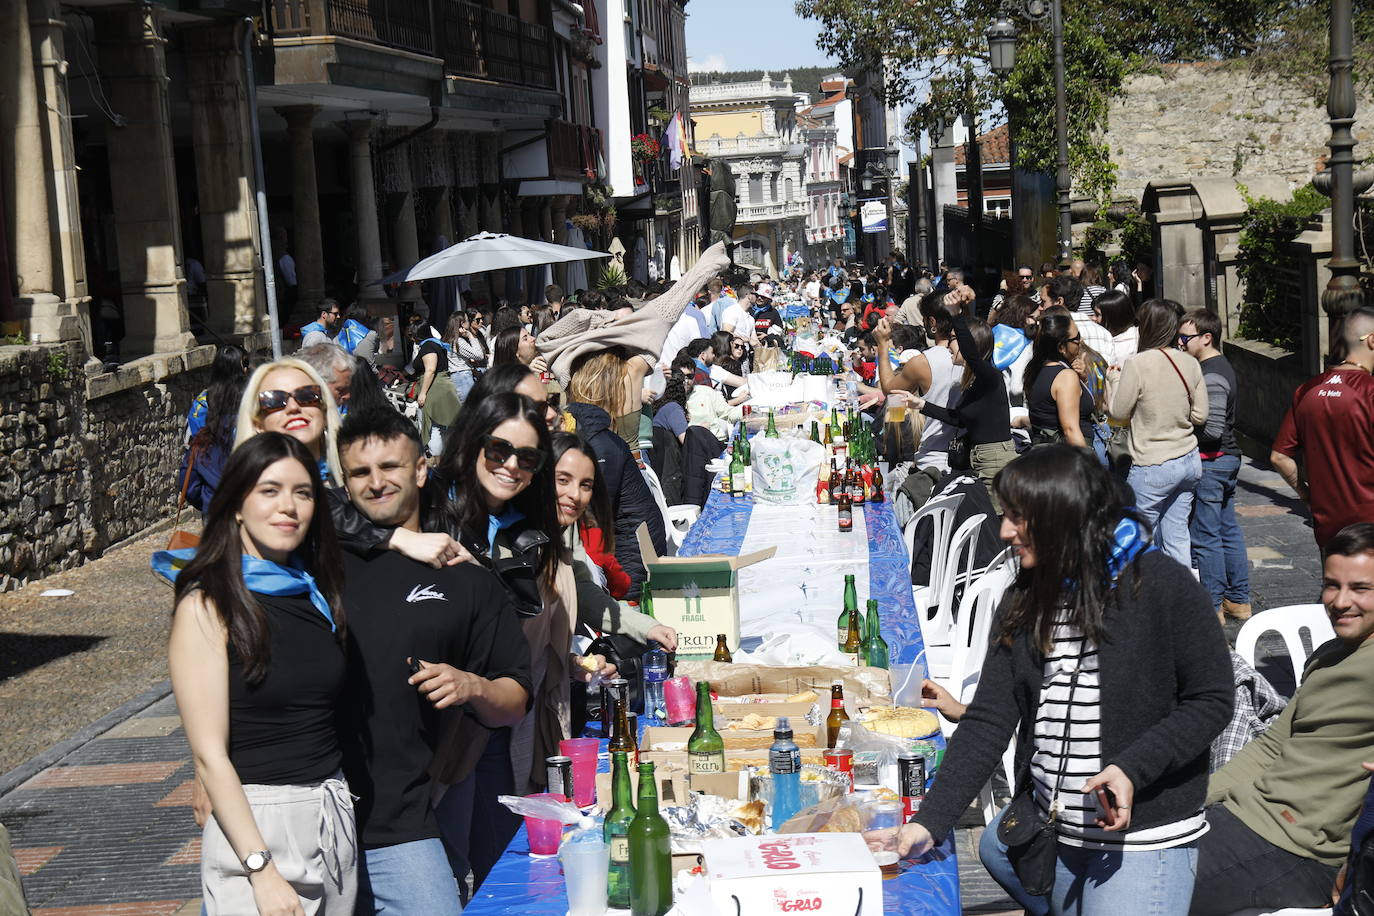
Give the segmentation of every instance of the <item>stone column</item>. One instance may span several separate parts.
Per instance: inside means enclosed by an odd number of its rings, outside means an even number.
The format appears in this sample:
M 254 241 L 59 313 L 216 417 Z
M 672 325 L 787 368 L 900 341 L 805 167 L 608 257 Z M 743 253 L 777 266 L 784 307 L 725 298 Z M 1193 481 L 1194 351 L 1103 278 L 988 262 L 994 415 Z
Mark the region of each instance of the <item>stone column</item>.
M 560 195 L 551 198 L 550 217 L 551 223 L 552 241 L 556 244 L 567 245 L 567 210 L 569 197 Z M 573 291 L 567 289 L 567 262 L 554 265 L 555 282 L 562 287 L 569 294 Z
M 339 125 L 348 137 L 351 183 L 351 199 L 356 233 L 358 300 L 370 303 L 387 301 L 380 284 L 381 272 L 380 236 L 373 177 L 370 139 L 375 121 L 371 117 L 343 121 Z
M 46 179 L 43 173 L 44 143 L 27 10 L 23 4 L 11 1 L 0 6 L 0 167 L 4 167 L 0 188 L 5 204 L 5 238 L 9 248 L 9 258 L 17 285 L 17 315 L 25 332 L 46 337 L 45 319 L 56 312 L 59 300 L 53 291 L 55 285 Z
M 53 277 L 52 292 L 60 301 L 53 313 L 30 318 L 31 331 L 39 331 L 45 340 L 85 339 L 88 354 L 91 348 L 88 306 L 89 300 L 72 137 L 64 32 L 65 28 L 58 0 L 29 0 L 32 47 L 37 65 L 36 85 L 49 191 L 49 232 Z
M 392 245 L 392 270 L 400 270 L 417 262 L 421 258 L 415 214 L 415 198 L 409 152 L 403 145 L 383 153 L 382 171 L 387 217 Z M 418 285 L 403 290 L 401 298 L 410 301 L 419 301 L 421 297 L 420 289 Z
M 441 235 L 452 245 L 461 240 L 455 237 L 455 228 L 453 223 L 450 199 L 450 189 L 446 187 L 427 188 L 425 196 L 430 217 L 429 224 L 436 236 Z
M 315 156 L 313 140 L 313 119 L 320 110 L 319 106 L 294 106 L 275 109 L 286 120 L 291 159 L 293 235 L 291 252 L 295 262 L 297 278 L 297 296 L 296 311 L 301 315 L 317 315 L 319 303 L 325 294 L 324 270 Z
M 236 38 L 238 25 L 233 23 L 184 30 L 199 208 L 204 250 L 200 254 L 207 276 L 207 325 L 222 336 L 253 334 L 262 327 L 266 301 L 261 262 L 249 116 L 241 48 Z
M 195 344 L 189 332 L 185 285 L 181 261 L 181 237 L 169 111 L 164 39 L 159 28 L 160 6 L 115 8 L 95 13 L 100 65 L 104 73 L 111 108 L 126 118 L 126 126 L 108 130 L 109 165 L 126 328 L 123 352 L 128 355 L 176 351 Z

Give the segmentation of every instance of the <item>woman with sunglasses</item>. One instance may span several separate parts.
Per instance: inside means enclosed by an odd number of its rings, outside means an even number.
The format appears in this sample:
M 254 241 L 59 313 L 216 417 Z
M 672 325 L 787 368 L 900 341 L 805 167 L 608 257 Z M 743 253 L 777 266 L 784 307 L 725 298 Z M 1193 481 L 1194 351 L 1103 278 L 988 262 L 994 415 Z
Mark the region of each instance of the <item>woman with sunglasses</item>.
M 725 366 L 728 361 L 731 366 L 741 366 L 748 353 L 747 342 L 727 331 L 717 331 L 709 338 L 714 358 L 710 370 L 711 381 L 729 399 L 735 397 L 735 392 L 744 387 L 746 383 L 743 373 L 732 371 Z
M 569 736 L 571 678 L 589 679 L 592 673 L 578 663 L 570 648 L 576 616 L 576 584 L 562 547 L 562 532 L 557 516 L 549 430 L 542 412 L 526 397 L 512 392 L 479 395 L 475 387 L 439 461 L 433 493 L 444 495 L 431 512 L 427 529 L 440 528 L 468 547 L 479 563 L 493 569 L 507 586 L 514 612 L 520 613 L 531 656 L 532 698 L 530 713 L 514 728 L 489 730 L 470 722 L 436 756 L 436 779 L 449 787 L 435 809 L 458 874 L 470 869 L 480 885 L 519 827 L 519 819 L 495 802 L 496 796 L 537 792 L 546 784 L 545 757 L 557 754 L 559 741 Z
M 336 728 L 337 706 L 345 678 L 344 623 L 341 564 L 315 455 L 295 436 L 269 432 L 253 436 L 232 453 L 211 506 L 200 545 L 193 551 L 155 553 L 152 568 L 175 583 L 175 606 L 168 652 L 173 689 L 195 763 L 197 779 L 208 793 L 212 815 L 204 824 L 201 857 L 202 894 L 208 914 L 257 913 L 266 916 L 352 916 L 358 851 L 351 796 L 341 774 L 342 752 Z
M 335 446 L 340 419 L 332 393 L 317 371 L 307 363 L 293 358 L 284 358 L 258 367 L 249 378 L 239 405 L 234 444 L 235 451 L 260 432 L 281 432 L 303 444 L 316 461 L 318 475 L 332 485 L 342 487 L 343 479 Z
M 1152 299 L 1141 305 L 1138 315 L 1138 352 L 1119 369 L 1110 369 L 1107 377 L 1108 407 L 1112 419 L 1129 424 L 1126 442 L 1130 460 L 1127 482 L 1135 493 L 1137 509 L 1154 528 L 1155 540 L 1165 553 L 1187 566 L 1191 561 L 1190 518 L 1194 491 L 1203 474 L 1194 429 L 1207 420 L 1208 394 L 1199 362 L 1178 348 L 1179 311 L 1171 300 Z
M 1066 310 L 1052 309 L 1042 314 L 1030 361 L 1025 370 L 1023 385 L 1031 426 L 1031 439 L 1034 446 L 1060 441 L 1079 448 L 1088 447 L 1085 432 L 1092 429 L 1093 399 L 1083 391 L 1083 383 L 1073 366 L 1085 349 L 1076 323 Z

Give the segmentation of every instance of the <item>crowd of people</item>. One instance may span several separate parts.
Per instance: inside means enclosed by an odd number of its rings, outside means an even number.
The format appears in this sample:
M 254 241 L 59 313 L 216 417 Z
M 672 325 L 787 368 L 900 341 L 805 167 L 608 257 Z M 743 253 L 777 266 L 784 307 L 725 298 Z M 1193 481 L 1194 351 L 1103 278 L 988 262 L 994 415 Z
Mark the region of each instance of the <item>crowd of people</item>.
M 902 521 L 959 479 L 974 490 L 1020 561 L 974 701 L 965 709 L 931 681 L 928 703 L 961 722 L 930 798 L 900 840 L 918 853 L 949 831 L 1015 735 L 1018 785 L 1034 810 L 1057 812 L 1053 891 L 1032 895 L 1021 882 L 1016 848 L 988 829 L 981 853 L 991 873 L 1031 912 L 1085 912 L 1151 898 L 1166 912 L 1224 913 L 1244 905 L 1310 903 L 1348 852 L 1374 722 L 1354 698 L 1372 671 L 1357 654 L 1374 630 L 1374 493 L 1370 374 L 1374 367 L 1374 310 L 1356 310 L 1337 337 L 1345 362 L 1297 394 L 1274 463 L 1311 504 L 1326 565 L 1323 595 L 1339 639 L 1314 655 L 1297 696 L 1218 761 L 1211 753 L 1223 729 L 1234 738 L 1244 663 L 1228 650 L 1217 620 L 1249 616 L 1248 562 L 1233 503 L 1241 459 L 1234 428 L 1237 390 L 1215 313 L 1146 295 L 1139 272 L 1019 268 L 993 298 L 980 300 L 956 268 L 929 275 L 896 254 L 874 271 L 839 262 L 774 279 L 732 267 L 724 245 L 714 245 L 676 284 L 574 292 L 548 287 L 544 303 L 455 312 L 437 329 L 424 311 L 392 322 L 325 300 L 293 357 L 258 364 L 238 347 L 221 347 L 208 388 L 192 408 L 179 485 L 205 521 L 197 548 L 159 553 L 154 566 L 176 584 L 170 672 L 196 765 L 196 812 L 205 829 L 201 869 L 207 911 L 269 913 L 455 913 L 488 875 L 519 825 L 496 797 L 541 791 L 559 740 L 579 734 L 596 699 L 582 688 L 593 679 L 633 673 L 646 644 L 676 648 L 677 633 L 635 607 L 645 578 L 636 531 L 666 553 L 663 505 L 706 502 L 709 471 L 748 406 L 750 374 L 785 367 L 781 356 L 801 336 L 839 346 L 842 371 L 877 428 L 904 404 L 906 436 L 881 436 L 896 510 Z M 1364 449 L 1336 479 L 1350 486 L 1344 501 L 1333 496 L 1337 446 Z

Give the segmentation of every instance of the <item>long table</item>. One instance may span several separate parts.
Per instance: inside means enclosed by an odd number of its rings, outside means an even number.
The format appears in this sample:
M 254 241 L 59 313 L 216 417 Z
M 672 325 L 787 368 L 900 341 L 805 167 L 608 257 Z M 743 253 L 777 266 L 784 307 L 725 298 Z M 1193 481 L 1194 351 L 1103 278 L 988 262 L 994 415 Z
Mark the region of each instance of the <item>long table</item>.
M 877 598 L 894 666 L 913 666 L 912 678 L 925 675 L 924 651 L 909 579 L 909 561 L 890 504 L 866 504 L 855 516 L 854 532 L 838 534 L 833 507 L 809 505 L 783 506 L 756 503 L 751 496 L 731 497 L 715 490 L 679 551 L 679 555 L 734 554 L 777 544 L 775 557 L 740 572 L 742 641 L 755 641 L 782 626 L 806 623 L 833 632 L 841 604 L 844 573 L 854 572 L 862 609 L 865 597 Z M 472 916 L 563 916 L 568 910 L 559 860 L 531 858 L 523 826 L 464 912 Z M 904 862 L 901 874 L 884 882 L 884 912 L 890 916 L 957 916 L 961 910 L 953 831 L 945 842 L 918 860 Z

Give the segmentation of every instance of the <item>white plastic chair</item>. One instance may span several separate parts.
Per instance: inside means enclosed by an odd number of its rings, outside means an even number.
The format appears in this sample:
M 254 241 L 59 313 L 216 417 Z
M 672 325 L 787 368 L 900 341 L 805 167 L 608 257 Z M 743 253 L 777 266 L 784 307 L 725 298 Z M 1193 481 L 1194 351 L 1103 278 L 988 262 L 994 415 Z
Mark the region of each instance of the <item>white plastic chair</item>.
M 1236 637 L 1235 651 L 1245 659 L 1252 668 L 1256 667 L 1256 647 L 1261 636 L 1269 632 L 1277 632 L 1284 642 L 1293 670 L 1295 687 L 1300 685 L 1306 661 L 1313 649 L 1336 636 L 1324 607 L 1321 603 L 1280 607 L 1256 613 L 1244 623 Z M 1304 646 L 1301 636 L 1306 629 L 1309 642 Z
M 921 609 L 918 615 L 929 668 L 947 670 L 952 661 L 955 634 L 954 611 L 954 593 L 957 583 L 972 583 L 975 571 L 974 544 L 979 528 L 986 520 L 986 515 L 981 513 L 964 520 L 946 547 L 944 563 L 939 575 L 939 586 L 932 606 L 916 605 Z
M 923 520 L 930 519 L 933 528 L 931 539 L 932 551 L 929 583 L 925 586 L 914 587 L 913 592 L 917 608 L 923 610 L 934 605 L 934 598 L 938 591 L 948 549 L 953 539 L 955 515 L 965 495 L 960 493 L 931 499 L 909 520 L 904 530 L 904 538 L 909 561 L 914 561 L 916 531 Z
M 662 515 L 670 555 L 676 555 L 690 528 L 700 515 L 700 508 L 694 505 L 681 505 L 669 507 L 666 502 L 661 483 L 652 468 L 646 464 L 639 468 Z

